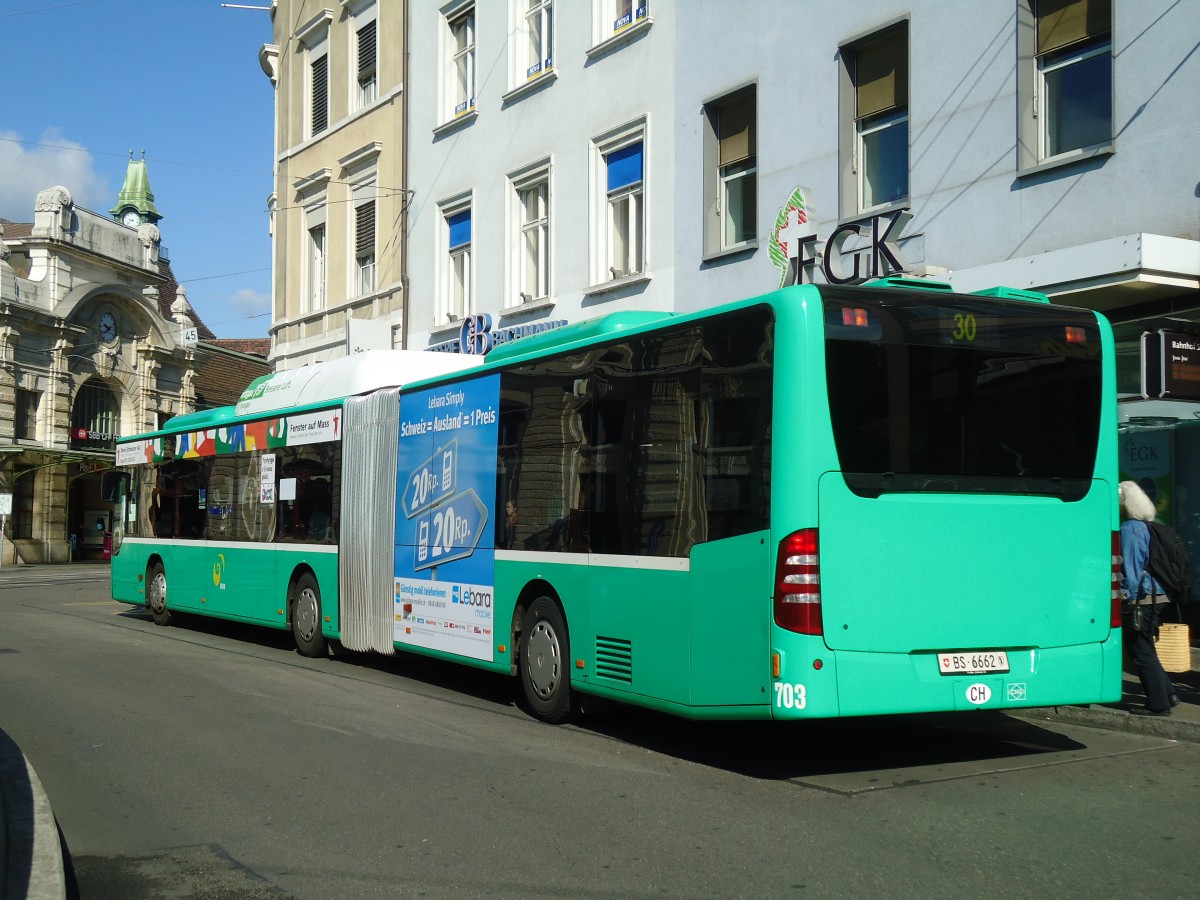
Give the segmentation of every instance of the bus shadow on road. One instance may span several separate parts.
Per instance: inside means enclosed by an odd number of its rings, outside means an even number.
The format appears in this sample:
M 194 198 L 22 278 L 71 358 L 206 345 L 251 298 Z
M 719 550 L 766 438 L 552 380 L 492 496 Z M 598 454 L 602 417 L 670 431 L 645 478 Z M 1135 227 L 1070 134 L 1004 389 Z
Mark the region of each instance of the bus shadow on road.
M 925 783 L 1105 755 L 1109 750 L 1100 731 L 1076 733 L 1076 737 L 997 711 L 882 716 L 795 722 L 693 721 L 635 707 L 585 700 L 582 714 L 576 716 L 571 727 L 672 757 L 758 779 L 788 781 L 843 794 Z M 220 619 L 178 614 L 169 632 L 197 637 L 209 636 L 308 665 L 330 665 L 332 673 L 387 686 L 390 678 L 419 683 L 440 701 L 527 715 L 515 679 L 404 651 L 391 656 L 331 649 L 327 660 L 297 657 L 291 633 Z M 134 606 L 118 615 L 152 624 L 147 610 Z
M 295 644 L 290 631 L 283 631 L 235 621 L 177 612 L 173 612 L 170 627 L 161 630 L 166 635 L 209 635 L 245 644 L 294 651 Z M 150 628 L 155 628 L 149 609 L 135 606 L 117 613 L 118 617 L 145 622 Z
M 430 689 L 439 699 L 462 703 L 477 700 L 492 706 L 511 708 L 516 705 L 516 681 L 508 676 L 486 672 L 418 654 L 398 652 L 391 656 L 370 652 L 350 652 L 331 640 L 324 656 L 311 658 L 299 656 L 291 631 L 265 628 L 258 625 L 176 612 L 173 616 L 171 627 L 159 630 L 168 635 L 217 638 L 247 652 L 261 651 L 273 658 L 282 658 L 297 664 L 313 666 L 329 665 L 331 673 L 346 677 L 363 677 L 377 684 L 387 685 L 389 679 L 402 678 L 420 683 Z M 119 617 L 145 622 L 148 629 L 155 630 L 149 611 L 140 606 L 117 613 Z
M 681 759 L 759 779 L 791 781 L 840 793 L 855 793 L 1039 765 L 1088 754 L 1089 746 L 1069 736 L 1002 713 L 989 711 L 784 722 L 696 722 L 638 710 L 613 709 L 596 718 L 582 717 L 580 726 L 598 734 Z

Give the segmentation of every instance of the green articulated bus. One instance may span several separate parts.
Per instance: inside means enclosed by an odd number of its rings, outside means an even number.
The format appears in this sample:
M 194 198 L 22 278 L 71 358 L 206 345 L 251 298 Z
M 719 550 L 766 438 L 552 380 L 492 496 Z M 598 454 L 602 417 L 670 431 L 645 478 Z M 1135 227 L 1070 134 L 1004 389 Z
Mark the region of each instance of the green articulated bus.
M 175 417 L 163 429 L 118 442 L 112 593 L 116 600 L 147 606 L 159 625 L 185 612 L 292 630 L 300 654 L 324 655 L 329 645 L 359 652 L 424 654 L 518 677 L 530 712 L 551 723 L 565 720 L 583 696 L 606 698 L 691 718 L 789 719 L 1112 702 L 1121 697 L 1115 376 L 1111 327 L 1095 312 L 1049 304 L 1043 295 L 1005 289 L 959 295 L 943 284 L 889 279 L 858 288 L 802 285 L 695 313 L 623 312 L 500 343 L 485 355 L 378 350 L 271 375 L 252 383 L 236 406 Z

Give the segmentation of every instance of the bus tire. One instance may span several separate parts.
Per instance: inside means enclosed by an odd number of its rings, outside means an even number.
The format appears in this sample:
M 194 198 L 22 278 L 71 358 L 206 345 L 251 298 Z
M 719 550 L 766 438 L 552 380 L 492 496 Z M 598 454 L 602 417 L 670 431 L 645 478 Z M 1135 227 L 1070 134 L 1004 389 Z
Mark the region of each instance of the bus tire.
M 167 584 L 164 567 L 160 562 L 156 562 L 149 569 L 146 580 L 146 593 L 147 603 L 154 623 L 160 626 L 166 626 L 171 624 L 173 616 L 171 610 L 167 608 L 166 602 L 167 596 Z
M 565 620 L 556 603 L 548 597 L 542 596 L 533 601 L 523 616 L 520 646 L 520 676 L 525 698 L 535 716 L 543 721 L 556 724 L 565 721 L 571 714 L 571 702 L 568 634 Z
M 299 653 L 307 657 L 320 657 L 326 655 L 326 646 L 325 639 L 321 631 L 321 604 L 319 587 L 315 578 L 307 572 L 298 579 L 294 590 L 291 619 L 293 636 Z

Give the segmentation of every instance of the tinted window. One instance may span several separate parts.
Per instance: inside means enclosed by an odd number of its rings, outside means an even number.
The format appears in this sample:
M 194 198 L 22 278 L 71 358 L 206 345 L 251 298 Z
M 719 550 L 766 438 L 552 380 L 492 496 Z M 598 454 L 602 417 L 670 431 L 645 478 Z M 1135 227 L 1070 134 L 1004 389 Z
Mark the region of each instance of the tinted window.
M 939 296 L 917 297 L 829 291 L 825 299 L 826 361 L 831 418 L 841 469 L 852 491 L 869 496 L 890 491 L 1033 493 L 1077 500 L 1089 490 L 1098 440 L 1102 381 L 1100 333 L 1093 313 L 1034 303 Z
M 773 320 L 769 308 L 758 308 L 687 327 L 641 335 L 576 353 L 527 364 L 502 374 L 495 545 L 501 548 L 685 557 L 695 543 L 767 528 L 769 510 L 771 387 Z

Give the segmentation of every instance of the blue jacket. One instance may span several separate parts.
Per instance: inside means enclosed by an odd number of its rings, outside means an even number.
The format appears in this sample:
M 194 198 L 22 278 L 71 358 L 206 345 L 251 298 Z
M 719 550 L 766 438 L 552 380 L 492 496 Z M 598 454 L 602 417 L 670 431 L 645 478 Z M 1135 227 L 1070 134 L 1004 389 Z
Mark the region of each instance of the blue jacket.
M 1123 561 L 1123 588 L 1130 601 L 1142 598 L 1151 593 L 1166 595 L 1166 591 L 1147 570 L 1150 548 L 1150 532 L 1147 524 L 1139 520 L 1128 519 L 1122 522 L 1120 532 L 1121 550 Z

